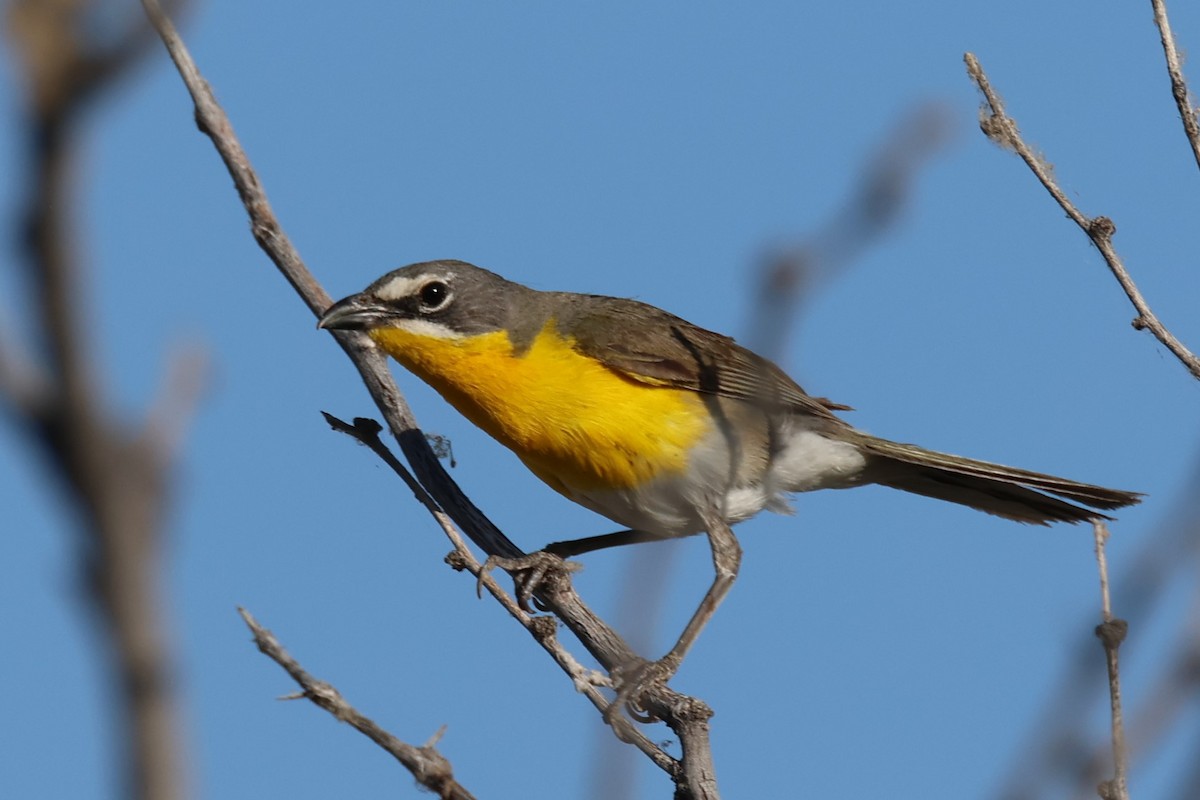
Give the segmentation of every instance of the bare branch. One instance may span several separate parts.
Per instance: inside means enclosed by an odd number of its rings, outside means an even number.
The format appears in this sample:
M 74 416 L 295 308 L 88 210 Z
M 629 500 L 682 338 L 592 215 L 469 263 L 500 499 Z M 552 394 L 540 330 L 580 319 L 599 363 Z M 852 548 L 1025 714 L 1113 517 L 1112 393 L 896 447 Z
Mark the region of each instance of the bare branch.
M 258 649 L 282 667 L 301 688 L 300 697 L 306 698 L 341 721 L 347 723 L 376 743 L 409 770 L 418 782 L 445 800 L 474 800 L 474 796 L 454 779 L 452 765 L 435 747 L 443 731 L 439 731 L 423 746 L 410 745 L 396 737 L 360 712 L 344 698 L 334 686 L 311 675 L 291 656 L 271 632 L 263 627 L 246 609 L 239 607 L 238 612 L 250 629 Z
M 143 0 L 143 5 L 167 49 L 193 99 L 198 127 L 208 136 L 224 162 L 250 218 L 253 237 L 316 317 L 330 306 L 332 299 L 310 272 L 278 222 L 261 184 L 227 117 L 176 30 L 156 0 Z M 330 331 L 356 368 L 419 480 L 437 502 L 487 554 L 511 557 L 522 555 L 523 551 L 503 535 L 466 497 L 446 473 L 417 426 L 410 409 L 388 370 L 385 358 L 365 335 L 356 332 Z
M 981 130 L 998 145 L 1019 155 L 1063 210 L 1088 236 L 1103 256 L 1110 270 L 1126 294 L 1138 315 L 1131 324 L 1138 330 L 1147 329 L 1176 356 L 1194 377 L 1200 380 L 1200 359 L 1172 334 L 1153 313 L 1117 253 L 1112 242 L 1116 227 L 1112 220 L 1103 216 L 1088 218 L 1068 199 L 1055 180 L 1048 164 L 1028 146 L 1021 136 L 1015 121 L 1007 115 L 1002 100 L 992 87 L 976 57 L 968 52 L 964 57 L 968 73 L 986 99 L 986 105 L 981 111 Z
M 418 485 L 410 483 L 419 500 L 430 510 L 455 548 L 445 559 L 455 570 L 465 570 L 477 579 L 477 585 L 487 590 L 501 605 L 547 652 L 573 683 L 575 689 L 586 697 L 607 719 L 612 705 L 598 687 L 611 688 L 612 682 L 608 677 L 586 668 L 560 643 L 552 617 L 528 614 L 516 599 L 503 590 L 484 566 L 479 563 L 450 519 L 441 511 L 422 498 L 427 497 Z M 377 436 L 382 427 L 372 419 L 356 418 L 351 425 L 325 412 L 325 418 L 335 430 L 350 436 L 366 446 L 408 484 L 411 479 L 408 472 Z M 622 717 L 616 715 L 612 722 L 619 738 L 635 746 L 670 775 L 678 768 L 675 760 Z
M 504 592 L 471 552 L 451 521 L 440 510 L 429 508 L 456 549 L 446 557 L 452 568 L 468 571 L 543 648 L 571 680 L 576 690 L 585 696 L 610 724 L 619 739 L 633 745 L 673 778 L 689 797 L 716 798 L 707 722 L 712 710 L 698 700 L 677 693 L 664 686 L 651 687 L 647 711 L 668 724 L 678 736 L 684 751 L 684 759 L 677 761 L 620 715 L 598 687 L 611 687 L 611 679 L 585 668 L 560 643 L 552 617 L 527 614 L 513 597 Z M 610 672 L 640 660 L 618 635 L 584 605 L 564 573 L 549 576 L 541 583 L 538 599 L 564 621 L 580 640 Z M 377 436 L 382 427 L 372 420 L 357 418 L 351 425 L 325 412 L 325 418 L 334 429 L 351 436 L 365 445 L 408 483 L 407 471 Z M 704 781 L 698 787 L 694 780 Z
M 1198 167 L 1200 167 L 1200 110 L 1192 106 L 1191 99 L 1183 72 L 1181 59 L 1176 47 L 1174 35 L 1171 29 L 1164 0 L 1151 0 L 1156 25 L 1159 31 L 1174 99 L 1179 111 L 1184 130 Z
M 1094 631 L 1104 647 L 1108 671 L 1111 720 L 1111 735 L 1114 770 L 1113 778 L 1102 783 L 1098 788 L 1100 796 L 1106 800 L 1129 800 L 1127 781 L 1128 753 L 1125 738 L 1119 672 L 1119 649 L 1127 634 L 1128 624 L 1125 620 L 1114 618 L 1111 609 L 1107 563 L 1105 548 L 1110 533 L 1102 520 L 1096 520 L 1093 524 L 1096 555 L 1100 580 L 1102 607 L 1102 622 Z

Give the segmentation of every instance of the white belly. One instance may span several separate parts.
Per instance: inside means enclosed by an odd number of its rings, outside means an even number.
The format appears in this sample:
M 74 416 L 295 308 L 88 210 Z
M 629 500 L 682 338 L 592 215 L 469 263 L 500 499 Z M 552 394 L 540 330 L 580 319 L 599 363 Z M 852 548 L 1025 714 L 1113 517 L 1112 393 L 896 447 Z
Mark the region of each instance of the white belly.
M 780 513 L 790 513 L 787 494 L 827 488 L 844 488 L 861 484 L 867 458 L 854 445 L 827 437 L 808 429 L 789 430 L 785 427 L 781 434 L 784 444 L 757 474 L 734 481 L 730 448 L 723 436 L 712 434 L 694 450 L 685 473 L 666 476 L 632 489 L 579 492 L 571 496 L 579 503 L 631 529 L 660 535 L 666 538 L 698 533 L 705 528 L 698 509 L 716 497 L 722 504 L 724 516 L 730 524 L 736 524 L 757 514 L 765 508 Z

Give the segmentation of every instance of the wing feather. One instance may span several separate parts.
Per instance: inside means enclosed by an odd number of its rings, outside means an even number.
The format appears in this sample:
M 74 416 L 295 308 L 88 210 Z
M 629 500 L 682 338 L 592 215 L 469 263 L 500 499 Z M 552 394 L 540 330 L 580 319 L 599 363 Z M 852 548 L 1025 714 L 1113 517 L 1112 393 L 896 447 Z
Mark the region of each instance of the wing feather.
M 576 349 L 630 379 L 652 385 L 689 389 L 707 394 L 740 400 L 765 408 L 809 415 L 836 425 L 845 424 L 831 412 L 850 408 L 822 398 L 811 397 L 776 364 L 739 345 L 731 338 L 699 327 L 660 309 L 634 300 L 593 296 L 587 304 L 576 304 L 557 321 L 562 331 L 573 338 Z

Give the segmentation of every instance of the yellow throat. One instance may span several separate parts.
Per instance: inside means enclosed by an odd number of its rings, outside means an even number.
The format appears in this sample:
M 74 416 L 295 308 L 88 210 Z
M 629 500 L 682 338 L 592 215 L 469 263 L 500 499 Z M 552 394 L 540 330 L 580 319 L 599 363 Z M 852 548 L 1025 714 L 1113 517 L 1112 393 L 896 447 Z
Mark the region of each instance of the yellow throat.
M 692 392 L 634 382 L 575 350 L 571 339 L 560 336 L 551 319 L 525 351 L 517 353 L 506 331 L 499 331 L 463 338 L 438 338 L 388 326 L 370 330 L 370 337 L 388 354 L 435 389 L 464 416 L 513 451 L 544 482 L 570 498 L 574 490 L 629 489 L 664 474 L 680 473 L 686 470 L 689 450 L 711 427 L 703 402 Z

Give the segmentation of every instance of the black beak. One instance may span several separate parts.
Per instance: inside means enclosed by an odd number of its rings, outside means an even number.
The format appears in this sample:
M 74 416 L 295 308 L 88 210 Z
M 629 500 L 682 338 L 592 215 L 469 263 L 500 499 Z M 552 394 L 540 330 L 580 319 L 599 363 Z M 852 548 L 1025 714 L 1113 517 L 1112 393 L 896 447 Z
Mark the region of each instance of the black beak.
M 367 330 L 378 326 L 389 317 L 394 315 L 393 311 L 376 298 L 366 293 L 361 293 L 346 297 L 330 306 L 318 320 L 317 327 L 321 329 L 354 330 Z

